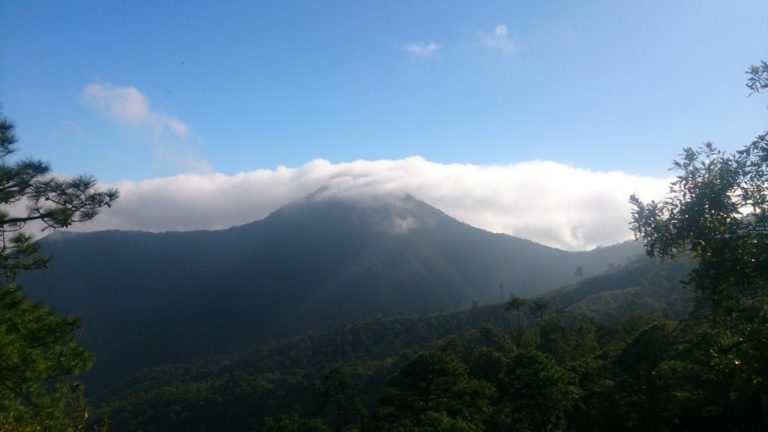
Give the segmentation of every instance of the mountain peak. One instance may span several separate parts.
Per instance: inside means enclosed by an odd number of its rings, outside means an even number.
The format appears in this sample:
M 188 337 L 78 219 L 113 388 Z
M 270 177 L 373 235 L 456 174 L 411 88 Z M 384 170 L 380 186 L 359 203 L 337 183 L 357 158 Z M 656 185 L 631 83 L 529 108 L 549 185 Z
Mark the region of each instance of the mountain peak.
M 331 193 L 325 189 L 319 189 L 312 193 L 271 213 L 267 220 L 284 220 L 293 223 L 315 221 L 335 221 L 342 224 L 369 228 L 379 233 L 402 234 L 418 228 L 430 228 L 447 221 L 457 222 L 439 210 L 409 194 L 400 193 L 368 195 Z

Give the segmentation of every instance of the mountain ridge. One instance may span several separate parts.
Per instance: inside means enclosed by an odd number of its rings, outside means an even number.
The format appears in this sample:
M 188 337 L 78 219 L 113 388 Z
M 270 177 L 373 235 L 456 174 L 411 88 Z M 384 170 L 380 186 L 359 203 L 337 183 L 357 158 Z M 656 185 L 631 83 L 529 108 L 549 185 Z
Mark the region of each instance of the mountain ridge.
M 587 252 L 569 252 L 469 226 L 412 197 L 322 198 L 304 199 L 280 208 L 262 220 L 228 229 L 157 233 L 114 231 L 83 233 L 41 241 L 43 251 L 53 257 L 48 271 L 29 275 L 22 282 L 30 294 L 66 314 L 75 314 L 84 320 L 83 343 L 97 355 L 97 363 L 86 378 L 96 388 L 138 369 L 197 356 L 240 351 L 267 341 L 326 327 L 331 324 L 369 318 L 457 308 L 475 301 L 493 303 L 512 293 L 522 296 L 536 295 L 574 281 L 577 266 L 587 277 L 640 252 L 638 244 L 624 244 Z

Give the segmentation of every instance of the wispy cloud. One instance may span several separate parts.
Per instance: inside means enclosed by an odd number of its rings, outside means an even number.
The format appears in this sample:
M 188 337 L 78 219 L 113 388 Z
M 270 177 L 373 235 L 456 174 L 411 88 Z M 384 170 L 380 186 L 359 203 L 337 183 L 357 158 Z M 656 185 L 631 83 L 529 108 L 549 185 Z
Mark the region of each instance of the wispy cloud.
M 136 88 L 131 86 L 119 86 L 103 83 L 92 83 L 85 86 L 82 96 L 86 103 L 116 121 L 138 127 L 150 127 L 157 133 L 168 132 L 181 137 L 186 136 L 189 128 L 185 123 L 177 118 L 161 112 L 151 107 L 149 98 L 142 93 Z
M 399 160 L 356 161 L 336 164 L 319 158 L 297 168 L 262 169 L 234 175 L 214 174 L 190 174 L 117 184 L 121 191 L 121 199 L 114 208 L 102 214 L 91 224 L 78 226 L 78 229 L 134 229 L 156 231 L 224 228 L 260 219 L 279 207 L 323 188 L 324 193 L 348 196 L 374 194 L 409 193 L 439 208 L 448 214 L 473 226 L 530 239 L 545 244 L 571 250 L 587 249 L 601 244 L 605 245 L 632 238 L 628 226 L 630 215 L 629 195 L 636 192 L 644 199 L 658 199 L 666 194 L 668 179 L 637 176 L 617 171 L 602 172 L 583 169 L 550 161 L 533 161 L 503 165 L 445 164 L 428 161 L 418 156 Z
M 440 48 L 440 45 L 434 42 L 427 42 L 425 43 L 407 43 L 402 46 L 403 51 L 404 51 L 410 55 L 417 57 L 428 57 L 432 56 L 438 52 Z
M 160 158 L 187 171 L 198 172 L 211 172 L 212 168 L 207 161 L 198 155 L 194 148 L 194 141 L 200 141 L 201 137 L 190 137 L 189 126 L 183 121 L 152 106 L 149 98 L 134 86 L 119 86 L 107 83 L 91 83 L 86 85 L 81 93 L 82 100 L 89 106 L 107 117 L 120 124 L 128 125 L 138 130 L 151 132 L 149 139 L 150 148 Z
M 493 32 L 482 31 L 478 31 L 477 35 L 481 43 L 485 46 L 491 49 L 497 50 L 505 54 L 511 54 L 519 50 L 519 46 L 515 42 L 515 41 L 509 38 L 509 33 L 507 27 L 504 25 L 497 25 Z

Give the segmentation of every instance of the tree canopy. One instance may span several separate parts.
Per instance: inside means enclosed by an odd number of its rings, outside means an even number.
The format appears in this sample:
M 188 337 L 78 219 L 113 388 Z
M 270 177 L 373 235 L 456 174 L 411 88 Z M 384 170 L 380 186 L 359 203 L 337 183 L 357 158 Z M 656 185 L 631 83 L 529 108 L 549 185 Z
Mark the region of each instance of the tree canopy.
M 700 300 L 713 310 L 727 312 L 745 301 L 765 294 L 768 282 L 768 133 L 764 132 L 743 148 L 733 153 L 726 152 L 708 142 L 698 147 L 685 148 L 679 159 L 673 162 L 673 169 L 679 173 L 671 184 L 669 196 L 662 201 L 643 202 L 635 195 L 630 198 L 634 207 L 631 226 L 637 237 L 644 240 L 648 256 L 673 257 L 688 253 L 698 260 L 698 265 L 691 275 L 690 282 L 700 296 Z M 763 61 L 761 66 L 753 66 L 747 71 L 750 75 L 747 85 L 754 93 L 764 91 L 768 85 L 768 65 Z M 700 310 L 706 306 L 700 303 Z

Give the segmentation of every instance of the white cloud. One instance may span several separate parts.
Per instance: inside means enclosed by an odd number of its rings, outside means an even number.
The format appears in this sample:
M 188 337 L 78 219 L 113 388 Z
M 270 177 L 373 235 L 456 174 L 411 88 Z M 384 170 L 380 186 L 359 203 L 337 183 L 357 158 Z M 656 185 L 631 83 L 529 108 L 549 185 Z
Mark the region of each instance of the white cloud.
M 667 189 L 668 179 L 636 176 L 618 171 L 599 172 L 548 161 L 532 161 L 506 165 L 442 164 L 418 157 L 397 160 L 357 161 L 337 164 L 318 159 L 296 168 L 261 169 L 233 175 L 215 174 L 188 174 L 136 182 L 125 181 L 116 185 L 121 191 L 121 198 L 113 208 L 105 211 L 95 220 L 77 229 L 133 229 L 157 231 L 225 228 L 263 218 L 277 208 L 322 188 L 334 194 L 389 193 L 408 193 L 471 225 L 495 232 L 506 233 L 564 249 L 588 249 L 601 244 L 605 245 L 632 238 L 628 226 L 630 215 L 629 195 L 636 192 L 644 199 L 663 197 Z
M 507 27 L 503 25 L 497 25 L 493 32 L 479 31 L 477 34 L 482 44 L 489 48 L 494 49 L 506 54 L 511 54 L 518 51 L 519 47 L 509 36 Z
M 410 43 L 403 45 L 402 49 L 407 53 L 413 56 L 420 57 L 429 57 L 433 55 L 440 49 L 440 45 L 434 42 L 430 42 L 426 43 Z
M 119 86 L 103 83 L 92 83 L 85 86 L 82 96 L 86 103 L 113 119 L 121 123 L 126 123 L 136 127 L 150 127 L 157 133 L 167 132 L 182 137 L 187 135 L 188 127 L 184 122 L 176 118 L 153 109 L 148 98 L 136 88 L 131 86 Z
M 118 123 L 129 125 L 139 130 L 152 132 L 148 139 L 150 148 L 159 158 L 186 171 L 208 173 L 212 171 L 210 164 L 197 153 L 194 147 L 195 141 L 200 142 L 201 138 L 196 136 L 191 137 L 189 133 L 189 126 L 184 122 L 176 117 L 167 114 L 151 106 L 149 98 L 135 87 L 131 86 L 118 86 L 107 83 L 92 83 L 85 86 L 81 94 L 83 101 L 89 106 Z

